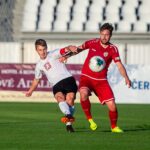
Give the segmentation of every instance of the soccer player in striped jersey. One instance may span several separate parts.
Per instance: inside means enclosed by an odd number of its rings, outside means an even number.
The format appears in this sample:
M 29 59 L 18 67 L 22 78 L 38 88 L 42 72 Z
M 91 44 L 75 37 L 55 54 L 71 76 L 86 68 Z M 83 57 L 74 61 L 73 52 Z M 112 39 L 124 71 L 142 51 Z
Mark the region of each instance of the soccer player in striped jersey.
M 105 104 L 107 105 L 109 111 L 109 115 L 111 130 L 112 132 L 119 133 L 123 132 L 123 130 L 122 129 L 118 127 L 117 123 L 118 117 L 118 113 L 113 92 L 107 80 L 107 74 L 109 66 L 112 61 L 114 61 L 117 66 L 120 73 L 124 78 L 125 80 L 126 85 L 131 86 L 131 82 L 123 65 L 120 59 L 118 49 L 114 44 L 110 43 L 110 41 L 112 34 L 113 30 L 113 26 L 108 23 L 106 23 L 101 26 L 100 31 L 100 38 L 98 38 L 86 41 L 80 46 L 72 51 L 70 56 L 78 53 L 84 50 L 88 50 L 89 51 L 86 59 L 83 65 L 79 86 L 80 96 L 80 100 L 82 108 L 86 116 L 86 117 L 90 124 L 90 128 L 93 130 L 96 130 L 97 126 L 93 119 L 91 111 L 91 104 L 89 98 L 91 94 L 91 92 L 94 92 L 102 105 Z M 96 72 L 91 70 L 89 64 L 91 60 L 94 56 L 98 56 L 100 60 L 101 64 L 101 68 L 100 70 Z M 62 60 L 64 59 L 66 58 L 62 58 Z
M 35 69 L 35 77 L 30 88 L 29 89 L 25 94 L 27 97 L 31 96 L 33 92 L 37 87 L 39 82 L 42 77 L 43 73 L 45 74 L 48 80 L 53 87 L 53 92 L 54 96 L 58 103 L 60 109 L 65 116 L 65 117 L 62 118 L 61 121 L 66 124 L 66 128 L 68 132 L 74 132 L 74 130 L 72 126 L 72 122 L 74 121 L 73 112 L 74 114 L 74 101 L 76 96 L 77 88 L 76 82 L 74 78 L 71 74 L 67 69 L 64 63 L 60 62 L 59 59 L 64 54 L 70 49 L 71 50 L 72 50 L 76 47 L 72 46 L 69 46 L 64 48 L 47 51 L 47 45 L 46 41 L 42 39 L 39 39 L 35 41 L 35 48 L 40 58 L 40 59 L 37 63 Z

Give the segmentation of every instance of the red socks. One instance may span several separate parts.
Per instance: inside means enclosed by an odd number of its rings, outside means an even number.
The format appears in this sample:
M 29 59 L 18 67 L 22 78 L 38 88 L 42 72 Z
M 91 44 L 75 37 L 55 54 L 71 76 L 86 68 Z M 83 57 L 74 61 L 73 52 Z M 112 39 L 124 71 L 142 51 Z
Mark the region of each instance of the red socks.
M 84 101 L 80 100 L 81 105 L 84 112 L 86 116 L 86 117 L 88 120 L 92 118 L 91 111 L 91 104 L 89 100 L 90 99 L 88 99 Z
M 90 120 L 88 119 L 92 119 L 91 110 L 91 104 L 88 98 L 87 100 L 83 101 L 80 100 L 81 105 L 83 110 L 85 114 L 87 119 Z M 117 110 L 115 111 L 109 111 L 109 115 L 111 127 L 112 129 L 117 126 L 118 114 Z
M 118 112 L 116 111 L 109 111 L 109 115 L 111 126 L 112 129 L 117 126 Z

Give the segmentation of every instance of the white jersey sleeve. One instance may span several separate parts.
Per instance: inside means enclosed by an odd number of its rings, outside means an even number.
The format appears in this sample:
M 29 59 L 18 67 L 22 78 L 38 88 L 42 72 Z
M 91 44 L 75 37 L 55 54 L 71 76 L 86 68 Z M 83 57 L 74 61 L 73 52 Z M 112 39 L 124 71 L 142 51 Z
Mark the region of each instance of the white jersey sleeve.
M 52 51 L 48 51 L 48 54 L 52 55 L 50 56 L 53 57 L 54 59 L 58 59 L 60 56 L 61 58 L 60 49 L 56 49 Z
M 35 79 L 41 79 L 42 77 L 42 71 L 40 69 L 40 63 L 37 63 L 35 69 Z

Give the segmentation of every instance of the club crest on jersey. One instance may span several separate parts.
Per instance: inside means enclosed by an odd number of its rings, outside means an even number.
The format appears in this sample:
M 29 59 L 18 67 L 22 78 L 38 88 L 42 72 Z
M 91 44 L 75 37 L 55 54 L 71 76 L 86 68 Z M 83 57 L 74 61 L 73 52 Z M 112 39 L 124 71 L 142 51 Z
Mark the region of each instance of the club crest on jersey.
M 108 56 L 108 52 L 104 52 L 103 54 L 105 58 L 106 57 Z
M 49 62 L 48 62 L 44 64 L 44 68 L 47 70 L 48 70 L 52 67 L 51 66 Z

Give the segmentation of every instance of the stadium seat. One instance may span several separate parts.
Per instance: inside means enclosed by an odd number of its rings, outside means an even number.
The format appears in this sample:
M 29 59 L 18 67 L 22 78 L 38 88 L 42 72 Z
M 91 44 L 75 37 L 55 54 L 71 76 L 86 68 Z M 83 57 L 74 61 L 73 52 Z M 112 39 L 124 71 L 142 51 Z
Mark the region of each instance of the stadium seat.
M 88 22 L 98 23 L 102 21 L 103 19 L 102 13 L 103 12 L 99 11 L 92 12 L 90 10 Z
M 57 7 L 57 12 L 59 12 L 66 13 L 64 12 L 70 13 L 70 9 L 73 4 L 72 0 L 65 0 L 63 1 L 64 0 L 60 1 L 60 2 Z
M 83 22 L 81 21 L 78 22 L 78 20 L 74 20 L 70 22 L 69 25 L 69 31 L 72 32 L 83 32 Z
M 43 16 L 40 20 L 39 24 L 38 29 L 37 31 L 44 32 L 50 32 L 52 29 L 52 21 L 54 19 L 49 17 L 47 20 L 45 16 L 45 19 Z
M 53 31 L 62 32 L 67 32 L 67 22 L 62 19 L 64 18 L 57 20 L 54 22 L 54 26 Z
M 102 7 L 106 7 L 106 0 L 92 0 L 92 4 L 93 6 Z
M 27 0 L 25 4 L 24 10 L 23 13 L 23 21 L 22 30 L 25 31 L 35 31 L 36 29 L 36 24 L 38 11 L 38 7 L 40 2 L 39 0 Z
M 114 7 L 118 7 L 122 6 L 122 0 L 108 0 L 108 6 Z M 115 11 L 115 10 L 114 9 L 114 11 Z
M 60 6 L 64 6 L 64 8 L 69 7 L 67 6 L 71 7 L 73 4 L 73 0 L 60 0 L 59 3 Z M 65 11 L 65 10 L 64 9 L 64 11 Z
M 81 9 L 80 8 L 78 12 L 77 9 L 77 7 L 74 7 L 73 10 L 73 17 L 70 23 L 69 24 L 69 31 L 83 31 L 83 23 L 86 22 L 87 17 L 86 16 L 86 8 L 85 6 L 83 10 Z
M 115 23 L 120 21 L 119 12 L 119 7 L 115 5 L 114 6 L 108 5 L 106 8 L 106 13 L 105 11 L 106 14 L 105 15 L 106 19 L 105 17 L 105 22 L 108 22 Z
M 143 1 L 143 4 L 140 6 L 139 11 L 139 20 L 142 22 L 150 22 L 150 12 L 149 5 L 145 5 Z
M 117 28 L 116 32 L 120 32 L 125 33 L 127 32 L 128 33 L 132 31 L 132 23 L 130 22 L 125 21 L 121 21 L 117 23 Z
M 138 21 L 134 23 L 133 32 L 142 33 L 147 33 L 148 31 L 148 24 L 144 22 L 140 21 Z
M 36 29 L 36 25 L 37 15 L 35 11 L 35 13 L 31 12 L 33 13 L 27 12 L 26 12 L 24 16 L 23 20 L 22 24 L 23 23 L 22 27 L 22 31 L 30 31 L 28 32 L 32 31 L 35 31 Z
M 85 25 L 85 31 L 88 32 L 94 32 L 99 31 L 99 22 L 87 21 Z
M 49 1 L 43 1 L 43 2 L 40 9 L 40 17 L 38 25 L 38 31 L 42 31 L 44 32 L 49 31 L 47 32 L 51 31 L 52 27 L 52 23 L 54 19 L 54 8 L 56 5 L 56 0 L 53 0 Z
M 131 7 L 129 6 L 133 7 L 137 7 L 138 5 L 138 0 L 124 0 L 125 4 L 123 5 L 127 6 Z
M 123 5 L 121 16 L 122 16 L 122 20 L 130 22 L 135 22 L 137 20 L 136 15 L 136 9 L 133 5 L 129 6 L 131 5 L 125 5 L 124 7 Z

